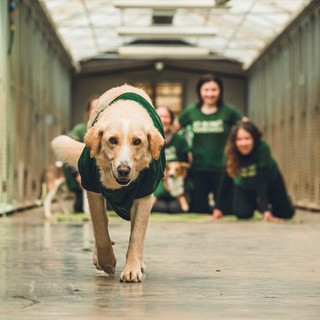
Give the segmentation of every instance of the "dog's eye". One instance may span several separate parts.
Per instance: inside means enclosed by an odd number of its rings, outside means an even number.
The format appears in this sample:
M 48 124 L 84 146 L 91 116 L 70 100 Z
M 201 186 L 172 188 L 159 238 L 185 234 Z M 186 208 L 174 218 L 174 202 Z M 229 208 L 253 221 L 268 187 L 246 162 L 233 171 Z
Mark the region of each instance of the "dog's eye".
M 109 142 L 112 144 L 118 144 L 118 141 L 116 137 L 111 137 L 110 139 L 109 137 Z
M 140 145 L 141 143 L 141 139 L 137 138 L 136 138 L 134 139 L 133 140 L 133 145 Z

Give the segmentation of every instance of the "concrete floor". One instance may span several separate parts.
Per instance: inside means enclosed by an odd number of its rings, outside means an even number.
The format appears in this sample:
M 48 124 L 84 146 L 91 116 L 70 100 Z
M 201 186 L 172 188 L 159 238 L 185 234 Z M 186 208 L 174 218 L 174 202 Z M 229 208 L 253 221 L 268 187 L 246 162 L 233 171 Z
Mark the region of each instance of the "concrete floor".
M 115 251 L 118 261 L 115 277 L 109 277 L 92 266 L 93 237 L 90 222 L 78 223 L 49 222 L 42 219 L 42 207 L 0 219 L 0 319 L 131 319 L 290 319 L 320 319 L 320 213 L 298 212 L 294 221 L 281 224 L 264 223 L 257 221 L 238 222 L 234 221 L 209 222 L 205 219 L 201 222 L 150 222 L 145 245 L 145 260 L 147 272 L 143 283 L 135 284 L 119 283 L 119 275 L 123 268 L 129 232 L 129 223 L 115 218 L 110 223 L 111 236 L 115 242 Z

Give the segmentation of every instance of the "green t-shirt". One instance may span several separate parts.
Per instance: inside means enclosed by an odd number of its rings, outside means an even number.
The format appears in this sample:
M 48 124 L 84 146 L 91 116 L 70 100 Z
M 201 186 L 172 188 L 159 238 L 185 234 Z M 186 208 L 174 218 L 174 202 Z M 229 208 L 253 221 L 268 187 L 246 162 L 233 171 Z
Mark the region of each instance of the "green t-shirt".
M 121 217 L 126 220 L 130 220 L 130 210 L 135 199 L 141 198 L 152 194 L 163 177 L 163 174 L 165 166 L 165 154 L 163 147 L 158 160 L 152 160 L 149 167 L 141 171 L 137 179 L 128 185 L 116 190 L 111 190 L 104 187 L 101 182 L 99 169 L 94 158 L 90 158 L 90 150 L 85 146 L 78 163 L 78 167 L 81 177 L 82 185 L 86 190 L 102 194 L 111 205 L 115 212 Z M 152 106 L 142 97 L 133 93 L 126 93 L 121 95 L 110 103 L 110 105 L 117 100 L 132 100 L 137 102 L 147 110 L 155 126 L 164 137 L 162 122 Z M 97 119 L 96 118 L 93 124 L 94 125 Z
M 180 115 L 179 120 L 182 127 L 186 127 L 190 124 L 193 134 L 192 154 L 193 156 L 192 168 L 193 170 L 210 172 L 219 171 L 225 167 L 225 155 L 224 150 L 232 126 L 243 117 L 242 113 L 235 107 L 229 104 L 223 104 L 216 112 L 208 115 L 202 113 L 200 109 L 194 105 L 188 108 Z
M 242 162 L 240 171 L 239 176 L 234 178 L 234 183 L 246 189 L 251 190 L 257 190 L 262 183 L 267 185 L 277 177 L 279 173 L 279 170 L 275 161 L 271 155 L 269 146 L 265 141 L 261 141 L 258 146 L 254 148 L 252 152 L 249 155 L 240 157 Z
M 165 145 L 165 149 L 166 161 L 168 162 L 175 161 L 184 162 L 188 162 L 188 157 L 189 147 L 187 141 L 184 136 L 183 136 L 179 134 L 174 134 L 172 137 L 171 141 Z

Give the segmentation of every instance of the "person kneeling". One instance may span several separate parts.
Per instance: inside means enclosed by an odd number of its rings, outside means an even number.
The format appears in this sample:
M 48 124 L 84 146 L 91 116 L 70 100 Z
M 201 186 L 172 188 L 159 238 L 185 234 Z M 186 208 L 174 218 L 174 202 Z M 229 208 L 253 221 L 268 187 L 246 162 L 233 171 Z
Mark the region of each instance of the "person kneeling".
M 293 217 L 295 210 L 287 193 L 283 178 L 276 162 L 272 157 L 269 146 L 265 141 L 261 139 L 262 135 L 258 128 L 252 122 L 246 121 L 239 121 L 232 129 L 226 148 L 227 164 L 227 173 L 233 179 L 232 198 L 232 213 L 240 219 L 248 219 L 252 217 L 257 208 L 263 215 L 263 220 L 266 221 L 280 222 Z M 222 218 L 223 214 L 220 208 L 217 208 L 212 218 Z M 222 198 L 218 203 L 223 203 Z

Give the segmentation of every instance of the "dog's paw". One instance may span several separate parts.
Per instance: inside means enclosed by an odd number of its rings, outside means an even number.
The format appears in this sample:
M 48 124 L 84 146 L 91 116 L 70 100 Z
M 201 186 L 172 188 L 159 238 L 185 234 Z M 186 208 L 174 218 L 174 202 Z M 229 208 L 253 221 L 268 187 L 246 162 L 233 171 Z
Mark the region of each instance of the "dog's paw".
M 185 212 L 189 212 L 189 206 L 186 202 L 185 204 L 182 204 L 181 207 L 182 211 Z
M 143 262 L 139 263 L 137 263 L 131 264 L 127 263 L 124 270 L 121 274 L 120 277 L 120 281 L 123 282 L 130 282 L 137 283 L 142 281 L 143 277 L 143 272 L 144 272 L 146 268 Z
M 98 249 L 94 248 L 93 257 L 93 262 L 95 266 L 98 270 L 101 270 L 111 275 L 114 275 L 115 271 L 116 264 L 116 260 L 113 250 L 107 253 L 98 254 L 97 250 Z
M 94 248 L 93 255 L 93 263 L 95 267 L 99 270 L 102 270 L 101 265 L 100 267 L 97 254 L 97 250 L 95 246 Z
M 186 198 L 184 197 L 186 196 L 181 195 L 183 196 L 178 197 L 178 201 L 183 212 L 189 212 L 189 208 L 190 208 Z

